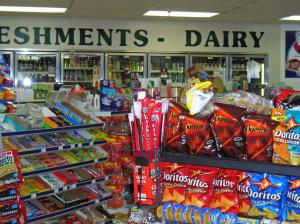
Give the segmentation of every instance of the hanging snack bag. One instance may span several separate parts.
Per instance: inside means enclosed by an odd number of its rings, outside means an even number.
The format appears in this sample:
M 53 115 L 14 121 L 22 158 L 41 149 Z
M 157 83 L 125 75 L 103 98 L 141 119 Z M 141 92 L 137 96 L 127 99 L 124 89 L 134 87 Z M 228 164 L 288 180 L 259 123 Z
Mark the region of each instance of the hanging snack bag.
M 287 145 L 288 143 L 289 159 L 289 164 L 298 166 L 299 164 L 300 166 L 300 111 L 296 110 L 286 110 L 286 120 L 287 132 L 275 132 L 275 137 L 279 136 L 285 139 L 286 143 Z
M 291 221 L 300 222 L 300 179 L 299 177 L 290 177 L 290 179 L 288 185 L 288 189 L 286 202 L 287 220 Z
M 220 146 L 221 151 L 227 156 L 233 158 L 242 159 L 246 159 L 246 147 L 244 135 L 243 131 L 244 131 L 243 123 L 241 119 L 245 112 L 245 109 L 236 106 L 230 105 L 225 104 L 215 103 L 215 112 L 214 112 L 211 120 L 213 131 L 215 135 L 216 139 Z
M 213 193 L 213 182 L 219 170 L 218 168 L 214 168 L 198 166 L 189 166 L 188 168 L 188 172 L 189 178 L 188 180 L 186 189 L 185 194 L 186 199 L 184 204 L 186 205 L 193 206 L 197 206 L 201 208 L 204 207 L 209 207 Z
M 213 156 L 217 154 L 217 148 L 216 146 L 214 137 L 211 129 L 209 117 L 208 116 L 199 118 L 189 115 L 184 115 L 186 116 L 182 116 L 182 122 L 190 154 L 195 155 L 209 155 Z
M 211 210 L 212 209 L 219 209 L 224 213 L 230 212 L 236 214 L 237 214 L 239 210 L 239 206 L 237 190 L 237 177 L 236 170 L 222 169 L 216 177 L 214 181 L 214 191 L 212 201 L 210 205 Z
M 169 109 L 166 116 L 166 122 L 164 134 L 164 147 L 170 149 L 183 152 L 184 151 L 186 151 L 185 146 L 184 131 L 181 123 L 180 116 L 184 114 L 188 114 L 187 110 L 178 104 L 174 102 L 170 102 L 169 105 Z
M 249 115 L 244 118 L 244 134 L 246 139 L 247 149 L 247 155 L 248 159 L 256 161 L 265 162 L 270 162 L 272 158 L 273 150 L 273 130 L 278 124 L 277 122 L 273 121 L 267 117 L 262 115 Z
M 11 150 L 9 151 L 4 151 L 0 153 L 0 187 L 7 185 L 20 185 L 23 183 L 23 179 L 21 173 L 20 164 L 16 151 Z
M 184 165 L 176 163 L 165 162 L 161 162 L 161 167 L 163 186 L 163 196 L 162 201 L 163 203 L 168 202 L 170 202 L 182 204 L 185 200 L 185 191 L 188 181 L 189 177 L 188 176 L 188 169 L 186 165 Z
M 250 176 L 248 176 L 246 172 L 238 171 L 237 172 L 237 177 L 238 181 L 237 186 L 237 190 L 239 205 L 239 210 L 238 214 L 242 215 L 247 216 L 250 206 L 249 194 L 250 182 Z
M 251 202 L 251 206 L 248 213 L 249 216 L 258 217 L 262 217 L 270 219 L 278 219 L 285 220 L 286 216 L 286 210 L 282 209 L 285 204 L 286 198 L 286 194 L 288 186 L 288 178 L 285 176 L 281 176 L 269 174 L 247 173 L 250 177 L 250 191 L 249 198 Z

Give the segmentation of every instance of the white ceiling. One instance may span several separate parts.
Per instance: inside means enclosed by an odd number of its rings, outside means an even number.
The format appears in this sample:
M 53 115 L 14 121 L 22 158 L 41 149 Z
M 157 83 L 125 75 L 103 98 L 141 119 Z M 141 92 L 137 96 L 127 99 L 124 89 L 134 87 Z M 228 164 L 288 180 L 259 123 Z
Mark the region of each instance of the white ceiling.
M 57 16 L 81 18 L 94 18 L 117 19 L 145 19 L 168 20 L 183 20 L 223 22 L 246 22 L 287 23 L 277 20 L 280 18 L 296 14 L 300 14 L 300 0 L 0 0 L 0 5 L 33 6 L 68 7 L 67 14 L 59 15 L 51 15 L 53 16 Z M 218 12 L 221 14 L 211 18 L 204 19 L 202 18 L 195 18 L 191 19 L 183 18 L 144 17 L 142 15 L 148 10 L 166 10 L 189 11 L 203 11 Z M 0 14 L 9 14 L 7 13 L 0 13 Z M 295 23 L 300 23 L 300 22 L 292 22 Z

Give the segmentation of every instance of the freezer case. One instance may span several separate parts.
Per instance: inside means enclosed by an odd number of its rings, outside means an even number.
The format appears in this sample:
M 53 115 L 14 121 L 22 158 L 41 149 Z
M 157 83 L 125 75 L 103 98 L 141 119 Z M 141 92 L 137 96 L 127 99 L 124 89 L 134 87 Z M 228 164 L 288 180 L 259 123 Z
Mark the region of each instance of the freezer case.
M 139 78 L 142 78 L 146 76 L 146 54 L 138 53 L 106 53 L 106 70 L 105 79 L 112 80 L 116 86 L 127 88 L 140 88 Z
M 33 100 L 44 100 L 49 92 L 54 90 L 54 84 L 59 81 L 59 56 L 58 52 L 29 52 L 16 52 L 15 63 L 16 66 L 15 77 L 16 86 L 19 88 L 29 89 L 33 89 Z
M 103 53 L 87 52 L 61 52 L 61 73 L 62 83 L 68 85 L 73 85 L 80 84 L 88 89 L 94 87 L 92 86 L 99 87 L 101 73 L 103 72 Z
M 264 89 L 266 85 L 269 81 L 268 66 L 268 59 L 267 55 L 230 55 L 230 61 L 229 68 L 230 66 L 229 77 L 229 84 L 232 90 L 243 90 L 261 95 L 264 95 Z
M 8 65 L 8 66 L 10 70 L 10 77 L 13 78 L 14 78 L 14 59 L 13 61 L 14 52 L 12 51 L 0 51 L 0 54 L 2 54 L 3 58 L 5 64 Z

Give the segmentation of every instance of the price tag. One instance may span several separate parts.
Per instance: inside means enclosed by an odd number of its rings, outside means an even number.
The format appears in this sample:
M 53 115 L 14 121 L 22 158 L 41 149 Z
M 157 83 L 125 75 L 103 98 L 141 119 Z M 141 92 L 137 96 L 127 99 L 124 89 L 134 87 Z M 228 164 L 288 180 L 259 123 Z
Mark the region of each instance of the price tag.
M 95 204 L 99 204 L 100 202 L 99 198 L 98 200 L 97 198 L 95 201 Z
M 36 198 L 37 194 L 36 196 L 36 193 L 32 194 L 31 193 L 31 198 Z
M 60 192 L 60 190 L 59 189 L 55 189 L 54 192 L 55 194 Z
M 71 146 L 70 144 L 71 148 L 75 148 L 75 144 L 71 144 Z
M 46 151 L 46 148 L 42 148 L 41 151 L 43 153 L 47 152 Z
M 58 149 L 59 150 L 63 150 L 63 146 L 59 146 Z
M 63 191 L 66 191 L 68 188 L 68 186 L 64 186 L 63 189 Z
M 92 184 L 95 184 L 96 182 L 96 180 L 94 178 L 92 181 Z
M 94 143 L 93 142 L 89 142 L 89 146 L 93 146 Z
M 76 184 L 72 184 L 71 186 L 70 184 L 70 189 L 72 189 L 76 188 Z
M 78 148 L 81 148 L 82 147 L 82 143 L 78 143 Z

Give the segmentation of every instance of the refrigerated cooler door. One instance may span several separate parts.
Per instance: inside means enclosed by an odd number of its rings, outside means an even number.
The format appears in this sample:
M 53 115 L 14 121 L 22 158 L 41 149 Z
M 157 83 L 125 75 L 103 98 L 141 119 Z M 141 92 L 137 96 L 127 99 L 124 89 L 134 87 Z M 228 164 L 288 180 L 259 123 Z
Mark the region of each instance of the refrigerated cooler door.
M 131 87 L 132 88 L 140 88 L 139 78 L 145 77 L 145 62 L 146 54 L 133 54 L 129 53 L 127 54 L 111 53 L 106 54 L 106 78 L 109 80 L 113 80 L 115 85 L 120 87 L 127 88 Z
M 0 51 L 1 55 L 2 54 L 4 62 L 9 66 L 10 72 L 10 77 L 13 78 L 14 78 L 14 67 L 13 52 L 11 51 Z
M 33 89 L 33 100 L 44 100 L 49 92 L 54 90 L 54 84 L 58 82 L 59 78 L 58 73 L 59 60 L 58 59 L 58 53 L 48 52 L 16 52 L 16 75 L 15 79 L 17 88 Z
M 268 81 L 268 57 L 264 55 L 245 55 L 241 56 L 231 56 L 230 61 L 230 72 L 229 74 L 232 90 L 243 90 L 255 93 L 260 95 L 264 95 L 264 88 Z
M 61 65 L 62 83 L 68 85 L 72 85 L 79 84 L 87 88 L 91 88 L 94 86 L 98 87 L 99 85 L 101 73 L 103 72 L 103 54 L 99 53 L 85 52 L 77 52 L 73 53 L 67 52 L 63 52 L 61 55 Z

